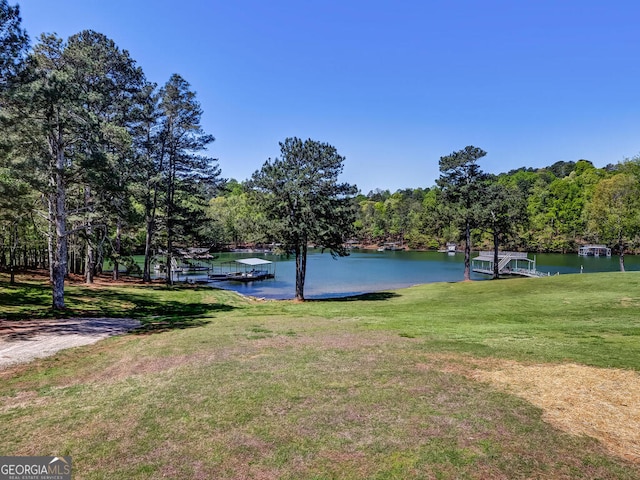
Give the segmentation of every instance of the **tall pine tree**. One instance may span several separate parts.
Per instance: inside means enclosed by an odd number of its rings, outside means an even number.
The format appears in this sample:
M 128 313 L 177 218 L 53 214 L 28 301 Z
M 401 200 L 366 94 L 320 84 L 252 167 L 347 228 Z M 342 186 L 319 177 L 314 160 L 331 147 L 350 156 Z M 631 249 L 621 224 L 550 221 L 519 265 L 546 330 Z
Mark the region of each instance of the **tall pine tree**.
M 202 110 L 194 92 L 190 88 L 190 84 L 179 75 L 174 74 L 160 91 L 160 111 L 159 150 L 162 180 L 165 188 L 164 199 L 166 230 L 167 272 L 167 283 L 172 284 L 171 266 L 173 262 L 175 241 L 185 230 L 185 226 L 192 222 L 194 212 L 187 211 L 187 205 L 200 211 L 204 212 L 207 206 L 206 194 L 211 192 L 219 181 L 220 170 L 215 159 L 200 154 L 215 138 L 204 132 L 201 126 Z
M 472 146 L 468 146 L 461 150 L 440 158 L 439 167 L 441 174 L 437 182 L 442 190 L 442 199 L 449 208 L 447 210 L 451 219 L 464 233 L 465 244 L 464 275 L 464 280 L 470 280 L 471 229 L 477 226 L 482 214 L 482 202 L 483 198 L 482 185 L 485 176 L 476 161 L 486 155 L 485 150 Z
M 287 250 L 295 254 L 296 268 L 296 282 L 295 299 L 303 301 L 308 245 L 312 243 L 330 251 L 334 255 L 343 256 L 348 254 L 343 242 L 352 234 L 356 211 L 351 197 L 357 193 L 357 186 L 339 182 L 338 177 L 343 169 L 344 157 L 340 156 L 334 146 L 309 139 L 305 141 L 294 137 L 280 143 L 281 157 L 265 162 L 261 170 L 254 173 L 249 184 L 257 194 L 257 199 L 270 221 L 270 233 L 273 239 L 284 244 Z

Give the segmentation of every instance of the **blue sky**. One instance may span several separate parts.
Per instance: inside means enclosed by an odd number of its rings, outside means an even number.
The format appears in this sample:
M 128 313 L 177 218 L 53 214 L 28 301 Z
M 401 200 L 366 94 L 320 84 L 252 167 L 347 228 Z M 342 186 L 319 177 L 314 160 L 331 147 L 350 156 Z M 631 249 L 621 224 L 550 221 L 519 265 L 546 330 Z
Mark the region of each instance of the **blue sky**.
M 176 72 L 191 84 L 203 108 L 203 128 L 217 138 L 208 153 L 219 160 L 225 177 L 245 180 L 269 157 L 279 156 L 279 142 L 293 135 L 330 143 L 346 158 L 343 180 L 357 184 L 364 194 L 375 188 L 396 189 L 432 186 L 438 176 L 438 158 L 471 144 L 489 152 L 479 163 L 486 172 L 498 173 L 522 166 L 541 167 L 563 160 L 590 159 L 598 168 L 640 154 L 640 37 L 637 33 L 640 2 L 609 0 L 434 0 L 412 1 L 255 0 L 106 0 L 19 0 L 24 25 L 33 41 L 44 31 L 65 38 L 86 28 L 105 34 L 130 53 L 151 81 L 163 84 Z

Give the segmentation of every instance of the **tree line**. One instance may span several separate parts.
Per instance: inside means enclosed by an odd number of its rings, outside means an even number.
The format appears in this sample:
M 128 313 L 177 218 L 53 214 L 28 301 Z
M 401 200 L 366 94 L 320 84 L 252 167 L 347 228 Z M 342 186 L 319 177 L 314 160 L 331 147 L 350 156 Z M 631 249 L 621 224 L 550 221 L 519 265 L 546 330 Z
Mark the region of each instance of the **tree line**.
M 639 251 L 640 207 L 638 185 L 640 181 L 640 157 L 597 168 L 589 160 L 563 161 L 538 169 L 524 167 L 496 175 L 484 173 L 479 167 L 480 156 L 474 163 L 479 169 L 474 175 L 477 199 L 465 207 L 471 211 L 469 230 L 472 247 L 490 249 L 498 237 L 502 248 L 535 252 L 577 252 L 579 245 L 587 243 L 605 243 L 620 251 Z M 456 212 L 462 208 L 449 193 L 446 179 L 439 179 L 435 186 L 392 191 L 379 189 L 355 195 L 352 200 L 356 211 L 352 241 L 363 245 L 374 246 L 389 242 L 398 242 L 412 249 L 441 249 L 448 242 L 464 243 L 465 225 L 456 220 Z M 243 183 L 231 180 L 216 198 L 211 199 L 209 212 L 221 243 L 236 245 L 266 243 L 273 240 L 265 231 L 260 211 L 252 207 L 250 196 Z
M 150 282 L 152 264 L 165 263 L 167 284 L 172 284 L 173 258 L 181 248 L 204 245 L 209 249 L 220 247 L 225 228 L 212 216 L 210 200 L 218 198 L 220 191 L 233 189 L 236 183 L 223 180 L 216 160 L 204 154 L 215 138 L 201 128 L 202 110 L 188 82 L 176 73 L 161 87 L 149 80 L 129 54 L 104 35 L 87 29 L 66 39 L 43 34 L 32 47 L 21 23 L 19 8 L 0 0 L 0 219 L 0 269 L 9 270 L 13 283 L 16 267 L 49 268 L 53 309 L 64 309 L 64 282 L 69 273 L 83 274 L 89 284 L 108 259 L 112 264 L 115 279 L 123 266 L 135 271 L 134 253 L 143 253 L 142 280 Z M 342 242 L 352 229 L 354 211 L 350 200 L 357 188 L 337 181 L 345 160 L 332 145 L 290 137 L 280 144 L 282 157 L 267 161 L 241 189 L 251 194 L 250 211 L 261 220 L 253 226 L 267 238 L 276 238 L 284 251 L 296 255 L 296 297 L 303 300 L 308 244 L 314 243 L 336 255 L 347 254 Z
M 201 128 L 202 109 L 188 81 L 175 73 L 161 86 L 147 79 L 133 58 L 105 35 L 87 29 L 66 39 L 44 34 L 32 45 L 20 22 L 19 8 L 0 0 L 0 268 L 12 273 L 19 267 L 48 267 L 54 308 L 64 308 L 64 278 L 70 273 L 82 274 L 89 284 L 108 259 L 116 278 L 123 267 L 135 273 L 134 253 L 145 255 L 140 273 L 144 281 L 150 281 L 152 265 L 162 261 L 168 270 L 179 248 L 198 246 L 215 250 L 246 244 L 273 244 L 296 257 L 296 297 L 303 300 L 307 249 L 312 244 L 338 255 L 346 255 L 348 242 L 373 246 L 394 241 L 413 249 L 437 249 L 452 241 L 464 246 L 467 277 L 470 247 L 515 249 L 542 252 L 574 252 L 582 242 L 607 243 L 620 252 L 622 269 L 624 251 L 637 250 L 640 225 L 640 159 L 633 159 L 598 169 L 590 161 L 559 162 L 542 169 L 523 168 L 493 176 L 483 171 L 479 162 L 487 153 L 473 145 L 439 158 L 440 177 L 433 187 L 395 191 L 377 190 L 365 194 L 338 179 L 345 160 L 331 144 L 289 137 L 280 144 L 281 157 L 269 160 L 247 181 L 223 180 L 217 160 L 205 154 L 214 137 Z
M 202 154 L 214 138 L 202 130 L 200 123 L 202 110 L 188 82 L 176 73 L 162 86 L 149 81 L 131 56 L 103 34 L 87 29 L 64 40 L 54 35 L 42 35 L 32 47 L 20 23 L 19 9 L 2 0 L 0 4 L 0 42 L 2 47 L 0 71 L 0 264 L 13 273 L 16 265 L 49 268 L 54 309 L 64 308 L 64 280 L 69 272 L 84 274 L 89 284 L 107 259 L 113 263 L 116 277 L 123 262 L 132 264 L 130 252 L 142 249 L 145 255 L 143 279 L 150 280 L 151 258 L 155 248 L 164 250 L 166 263 L 170 265 L 175 243 L 200 243 L 211 237 L 206 230 L 206 207 L 221 181 L 217 160 Z

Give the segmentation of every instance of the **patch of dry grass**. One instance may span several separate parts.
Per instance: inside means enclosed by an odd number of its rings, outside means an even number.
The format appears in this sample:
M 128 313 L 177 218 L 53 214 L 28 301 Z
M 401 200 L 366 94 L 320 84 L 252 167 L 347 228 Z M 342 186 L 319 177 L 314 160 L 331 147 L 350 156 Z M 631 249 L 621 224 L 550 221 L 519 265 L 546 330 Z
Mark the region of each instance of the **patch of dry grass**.
M 478 359 L 467 355 L 435 354 L 428 357 L 442 371 L 461 374 L 469 378 L 490 384 L 506 392 L 519 396 L 542 409 L 544 420 L 565 432 L 578 436 L 586 435 L 601 442 L 612 454 L 640 464 L 640 373 L 628 370 L 599 368 L 575 364 L 532 364 L 493 358 Z M 419 363 L 418 368 L 433 368 Z
M 489 382 L 521 397 L 542 409 L 544 413 L 543 418 L 558 428 L 575 435 L 585 435 L 598 439 L 614 454 L 640 464 L 640 373 L 616 369 L 605 369 L 573 364 L 559 365 L 527 365 L 503 361 L 495 370 L 475 370 L 473 377 L 479 380 Z

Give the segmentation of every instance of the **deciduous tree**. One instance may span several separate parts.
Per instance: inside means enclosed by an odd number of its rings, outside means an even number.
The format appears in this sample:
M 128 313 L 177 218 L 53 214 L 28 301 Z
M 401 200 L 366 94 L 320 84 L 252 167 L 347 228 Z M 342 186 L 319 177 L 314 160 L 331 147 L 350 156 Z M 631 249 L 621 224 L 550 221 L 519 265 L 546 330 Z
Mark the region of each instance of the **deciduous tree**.
M 640 183 L 636 177 L 630 174 L 622 173 L 601 181 L 596 185 L 595 190 L 587 211 L 589 228 L 599 235 L 600 240 L 611 243 L 618 249 L 619 255 L 620 271 L 624 271 L 624 255 L 626 247 L 630 240 L 640 232 Z
M 493 278 L 497 279 L 499 275 L 499 250 L 501 238 L 515 232 L 526 220 L 526 205 L 524 196 L 521 191 L 510 185 L 498 182 L 495 178 L 491 178 L 483 185 L 482 200 L 482 210 L 480 224 L 480 228 L 491 233 L 493 241 L 494 260 L 493 265 Z

